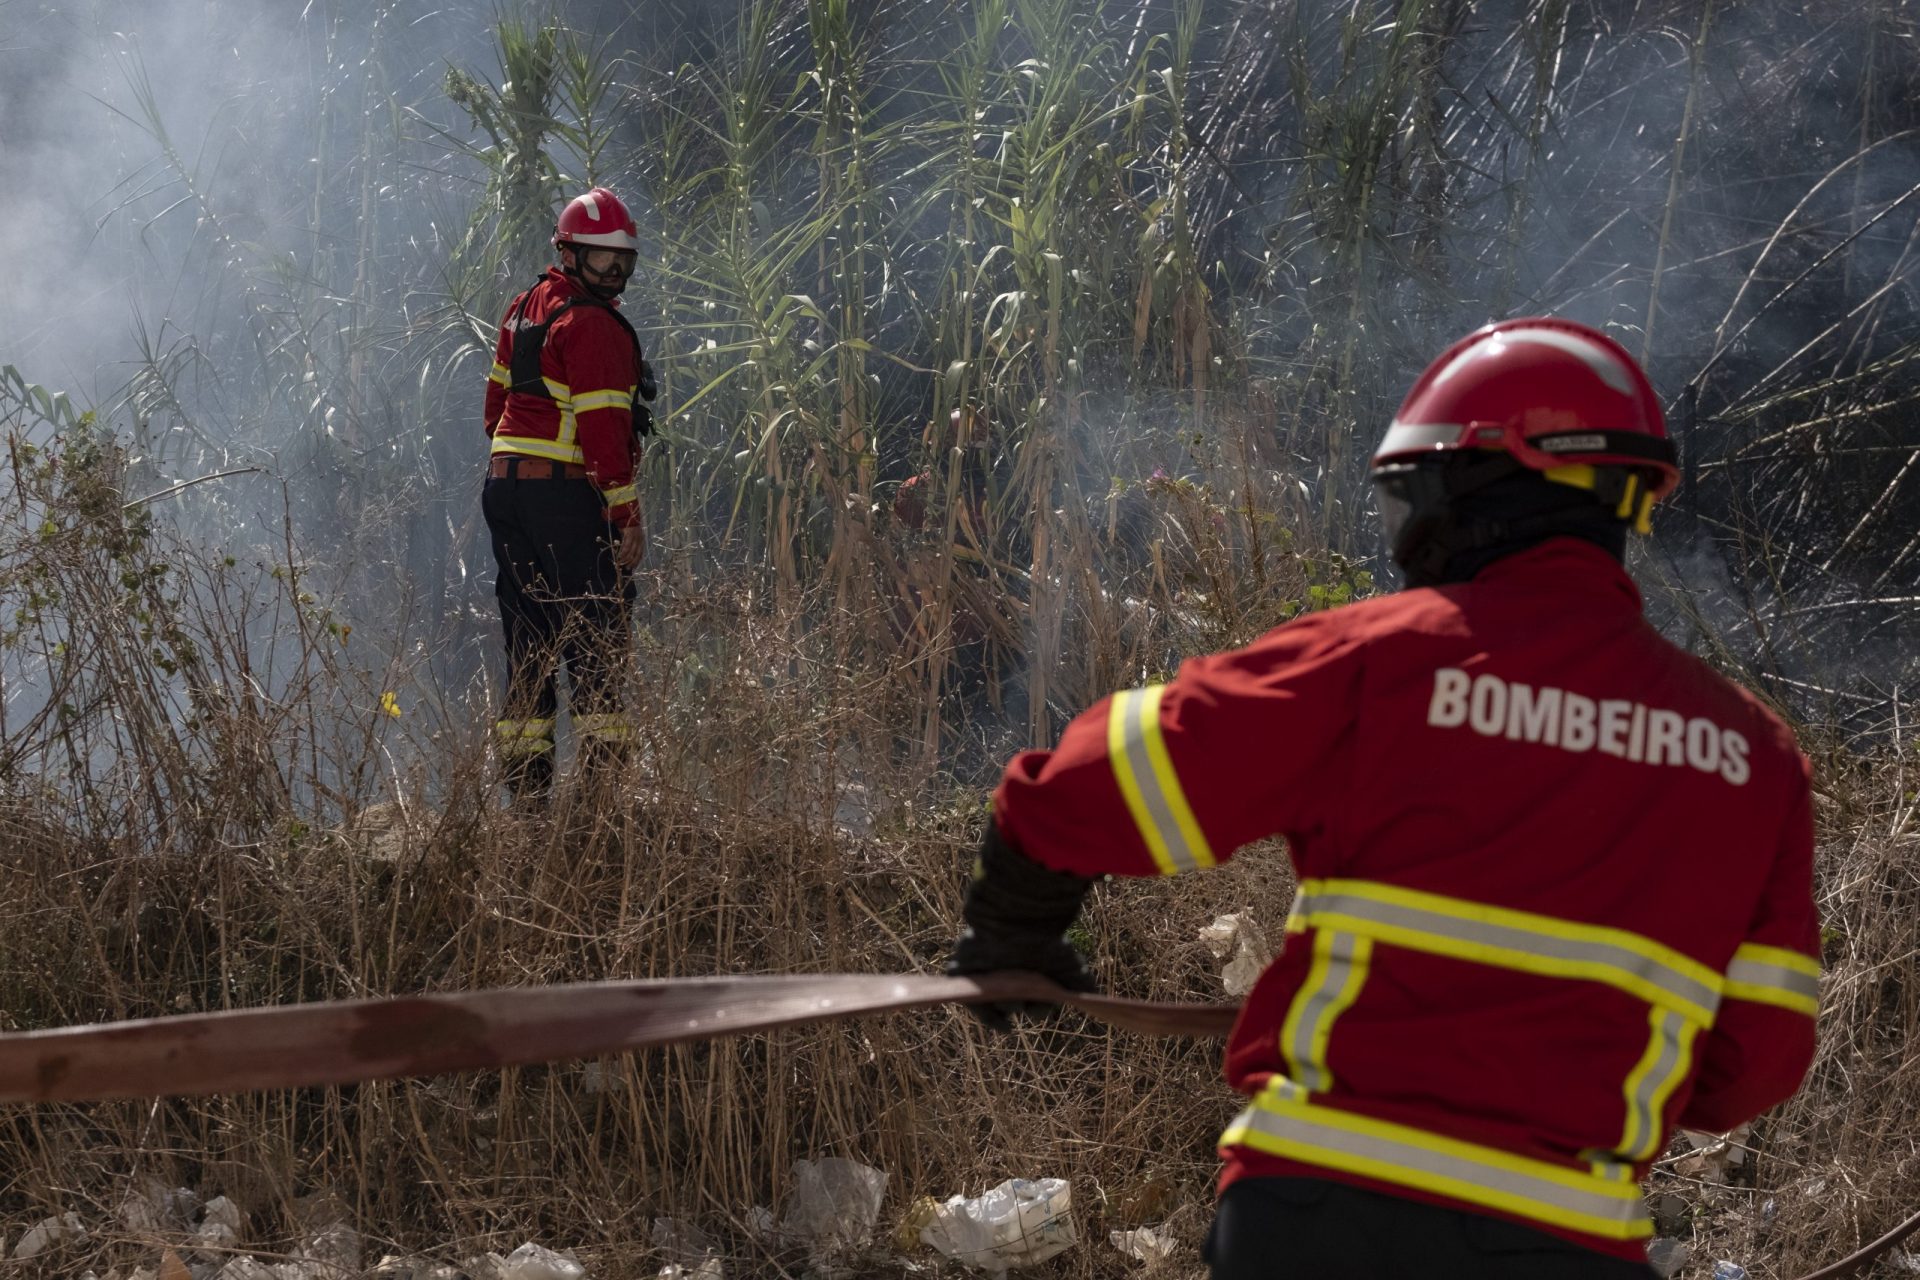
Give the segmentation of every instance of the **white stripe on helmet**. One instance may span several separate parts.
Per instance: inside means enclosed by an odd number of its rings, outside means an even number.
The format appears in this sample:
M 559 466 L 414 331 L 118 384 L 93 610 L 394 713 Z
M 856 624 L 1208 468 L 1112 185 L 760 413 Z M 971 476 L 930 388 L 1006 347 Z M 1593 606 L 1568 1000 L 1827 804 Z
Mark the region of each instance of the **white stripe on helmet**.
M 1441 448 L 1456 444 L 1466 428 L 1461 424 L 1412 424 L 1394 420 L 1373 455 L 1380 458 L 1399 453 Z
M 596 198 L 591 194 L 587 194 L 578 198 L 580 203 L 592 221 L 600 221 L 600 211 Z
M 1495 353 L 1499 344 L 1528 342 L 1549 346 L 1579 358 L 1608 386 L 1626 396 L 1634 396 L 1636 389 L 1632 373 L 1615 353 L 1585 337 L 1548 328 L 1517 328 L 1493 334 L 1489 341 L 1479 343 L 1458 355 L 1435 377 L 1435 385 L 1442 383 L 1472 361 Z
M 624 230 L 594 233 L 575 233 L 567 235 L 562 242 L 579 246 L 604 247 L 637 251 L 640 244 L 635 236 Z

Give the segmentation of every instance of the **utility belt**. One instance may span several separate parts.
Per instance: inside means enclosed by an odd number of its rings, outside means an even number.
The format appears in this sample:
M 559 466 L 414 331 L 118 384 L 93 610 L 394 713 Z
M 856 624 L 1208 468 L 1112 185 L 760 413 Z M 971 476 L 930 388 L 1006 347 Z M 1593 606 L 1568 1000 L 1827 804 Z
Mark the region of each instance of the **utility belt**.
M 497 454 L 490 457 L 489 474 L 493 478 L 540 479 L 588 479 L 588 472 L 584 466 L 559 461 L 516 454 Z

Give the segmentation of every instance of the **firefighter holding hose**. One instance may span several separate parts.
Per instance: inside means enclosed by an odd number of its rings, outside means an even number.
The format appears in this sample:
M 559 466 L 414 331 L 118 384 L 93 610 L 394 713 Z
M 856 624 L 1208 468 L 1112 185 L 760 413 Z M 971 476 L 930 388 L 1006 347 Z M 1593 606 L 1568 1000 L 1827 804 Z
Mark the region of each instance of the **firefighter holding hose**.
M 566 204 L 552 236 L 559 263 L 510 304 L 501 328 L 485 400 L 485 423 L 492 449 L 482 503 L 498 569 L 496 581 L 509 664 L 504 707 L 496 726 L 497 746 L 516 804 L 543 805 L 553 785 L 557 712 L 556 665 L 565 662 L 571 684 L 571 711 L 585 777 L 591 782 L 615 776 L 626 759 L 632 730 L 623 712 L 619 676 L 629 646 L 628 613 L 634 597 L 633 571 L 644 554 L 645 540 L 635 476 L 656 384 L 633 327 L 618 305 L 637 260 L 637 224 L 623 203 L 606 188 L 596 188 Z
M 1794 1093 L 1813 1056 L 1819 973 L 1809 767 L 1786 727 L 1759 702 L 1657 634 L 1624 567 L 1626 541 L 1679 479 L 1658 400 L 1643 371 L 1615 341 L 1581 324 L 1537 317 L 1490 325 L 1449 348 L 1415 383 L 1371 461 L 1404 592 L 1298 618 L 1242 650 L 1188 660 L 1168 683 L 1116 693 L 1073 721 L 1055 749 L 1017 755 L 998 788 L 949 973 L 1036 970 L 1077 991 L 1093 981 L 1063 936 L 1099 875 L 1173 875 L 1218 865 L 1251 840 L 1284 835 L 1299 881 L 1283 948 L 1247 998 L 1226 1053 L 1226 1077 L 1248 1102 L 1220 1140 L 1226 1169 L 1207 1253 L 1215 1278 L 1645 1277 L 1650 1222 L 1638 1186 L 1676 1126 L 1725 1132 Z

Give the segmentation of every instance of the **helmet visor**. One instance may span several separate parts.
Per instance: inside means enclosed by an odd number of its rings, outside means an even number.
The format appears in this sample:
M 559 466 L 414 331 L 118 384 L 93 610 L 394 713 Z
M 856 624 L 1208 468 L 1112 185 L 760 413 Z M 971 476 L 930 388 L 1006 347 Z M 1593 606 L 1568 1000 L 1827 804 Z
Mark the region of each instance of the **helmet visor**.
M 1386 546 L 1391 550 L 1399 548 L 1401 535 L 1412 515 L 1413 505 L 1407 493 L 1407 486 L 1402 476 L 1376 476 L 1374 487 Z
M 616 275 L 624 279 L 632 274 L 637 261 L 636 251 L 590 246 L 584 246 L 577 250 L 582 268 L 595 275 L 609 278 Z

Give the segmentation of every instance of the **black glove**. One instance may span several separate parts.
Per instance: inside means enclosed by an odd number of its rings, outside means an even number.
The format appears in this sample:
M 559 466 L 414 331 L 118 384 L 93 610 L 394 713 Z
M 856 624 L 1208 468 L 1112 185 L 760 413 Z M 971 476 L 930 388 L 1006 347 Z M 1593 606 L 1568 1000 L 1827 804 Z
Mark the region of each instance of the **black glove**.
M 1013 970 L 1036 972 L 1070 991 L 1093 993 L 1099 989 L 1094 977 L 1064 935 L 1076 919 L 1093 882 L 1087 878 L 1047 868 L 1027 857 L 1001 835 L 996 822 L 989 821 L 962 912 L 966 925 L 943 969 L 950 977 Z M 994 1031 L 1008 1031 L 1015 1016 L 1038 1016 L 1054 1006 L 1042 1002 L 1006 1001 L 969 1006 L 982 1023 Z

